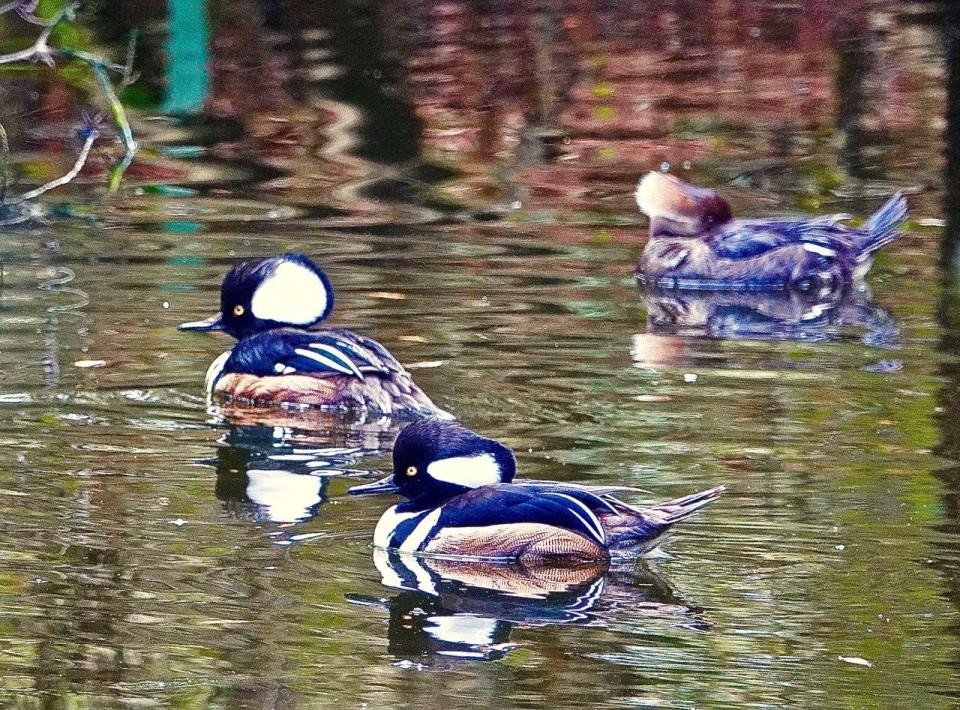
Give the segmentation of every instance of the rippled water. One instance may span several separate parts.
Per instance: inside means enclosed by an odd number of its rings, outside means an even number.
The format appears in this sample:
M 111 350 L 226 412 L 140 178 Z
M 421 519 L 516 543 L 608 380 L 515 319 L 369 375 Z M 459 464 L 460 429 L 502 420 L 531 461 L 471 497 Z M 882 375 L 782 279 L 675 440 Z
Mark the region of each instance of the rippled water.
M 367 162 L 376 143 L 349 121 L 364 113 L 327 85 L 326 102 L 301 99 L 324 120 L 310 127 L 328 142 L 284 160 L 220 138 L 208 149 L 202 127 L 136 119 L 147 150 L 117 195 L 93 200 L 95 176 L 45 202 L 48 218 L 4 231 L 0 255 L 0 704 L 16 707 L 399 707 L 532 707 L 953 706 L 960 677 L 960 436 L 960 295 L 936 263 L 944 221 L 939 113 L 917 111 L 890 123 L 878 174 L 851 177 L 839 146 L 815 126 L 795 127 L 793 147 L 758 167 L 756 149 L 769 158 L 776 127 L 769 115 L 751 114 L 718 136 L 678 118 L 657 131 L 597 133 L 595 103 L 630 83 L 616 63 L 625 38 L 609 27 L 610 10 L 595 11 L 609 72 L 558 108 L 561 154 L 527 164 L 495 154 L 450 152 L 476 128 L 469 116 L 447 125 L 431 110 L 456 104 L 420 78 L 470 24 L 456 3 L 423 11 L 449 35 L 413 41 L 409 90 L 425 118 L 423 161 Z M 223 272 L 240 257 L 304 250 L 328 269 L 338 297 L 332 322 L 378 338 L 412 369 L 420 386 L 467 425 L 514 446 L 523 476 L 644 488 L 654 501 L 725 482 L 725 497 L 676 531 L 662 555 L 636 564 L 535 574 L 461 569 L 378 556 L 370 548 L 373 526 L 389 500 L 345 497 L 346 488 L 386 467 L 395 428 L 375 420 L 358 425 L 312 415 L 209 412 L 202 393 L 203 371 L 230 343 L 225 337 L 176 332 L 176 324 L 211 312 Z M 784 210 L 868 212 L 893 184 L 907 188 L 914 211 L 906 235 L 879 257 L 869 279 L 872 293 L 804 319 L 810 305 L 775 301 L 722 303 L 642 293 L 632 276 L 645 232 L 628 196 L 636 177 L 673 154 L 696 180 L 722 185 L 742 213 Z M 941 112 L 943 55 L 922 4 L 910 4 L 887 36 L 881 74 L 917 80 L 885 93 L 906 106 L 921 93 Z M 729 115 L 751 104 L 716 106 L 690 87 L 704 64 L 691 49 L 685 66 L 643 70 L 693 103 L 657 99 L 665 112 Z M 837 185 L 808 189 L 817 162 L 838 166 Z M 547 76 L 564 76 L 567 46 L 558 40 Z M 500 25 L 481 22 L 478 57 L 492 28 L 512 32 L 508 12 Z M 579 14 L 565 25 L 574 45 L 587 31 Z M 327 47 L 305 20 L 307 50 Z M 31 160 L 52 160 L 34 136 Z

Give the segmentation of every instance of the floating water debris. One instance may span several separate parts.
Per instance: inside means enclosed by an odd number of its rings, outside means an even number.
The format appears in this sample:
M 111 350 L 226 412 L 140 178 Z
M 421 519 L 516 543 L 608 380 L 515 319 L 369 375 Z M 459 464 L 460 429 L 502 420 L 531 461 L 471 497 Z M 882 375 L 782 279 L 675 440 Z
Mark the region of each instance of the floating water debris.
M 656 403 L 663 402 L 669 402 L 673 398 L 667 395 L 645 394 L 643 395 L 638 395 L 634 397 L 635 401 Z
M 861 657 L 847 656 L 838 656 L 836 660 L 853 665 L 871 668 L 873 667 L 873 663 Z
M 445 362 L 444 360 L 432 360 L 430 361 L 421 361 L 405 364 L 403 365 L 407 369 L 429 369 L 441 367 Z
M 78 360 L 73 363 L 74 367 L 81 368 L 98 368 L 103 367 L 108 363 L 104 360 L 89 359 L 91 360 Z

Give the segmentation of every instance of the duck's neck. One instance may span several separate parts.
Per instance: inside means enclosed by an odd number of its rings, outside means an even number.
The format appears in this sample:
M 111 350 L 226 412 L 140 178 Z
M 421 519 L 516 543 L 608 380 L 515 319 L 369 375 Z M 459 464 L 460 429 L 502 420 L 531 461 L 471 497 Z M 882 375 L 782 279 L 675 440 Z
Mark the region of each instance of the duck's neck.
M 650 219 L 650 237 L 691 237 L 695 236 L 701 232 L 700 226 L 698 222 L 678 219 L 673 219 L 669 217 L 658 215 Z

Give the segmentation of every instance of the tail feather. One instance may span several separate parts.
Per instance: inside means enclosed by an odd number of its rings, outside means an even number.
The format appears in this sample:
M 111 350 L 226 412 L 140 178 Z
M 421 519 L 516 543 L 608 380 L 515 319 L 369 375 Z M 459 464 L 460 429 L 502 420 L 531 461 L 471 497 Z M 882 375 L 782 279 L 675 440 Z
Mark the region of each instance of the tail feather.
M 717 487 L 706 490 L 683 497 L 664 502 L 652 507 L 662 518 L 664 525 L 671 525 L 687 519 L 704 507 L 717 500 L 727 488 L 722 485 Z
M 860 260 L 866 258 L 885 245 L 895 240 L 900 234 L 895 230 L 906 218 L 908 210 L 908 205 L 902 194 L 898 192 L 894 195 L 868 219 L 863 228 L 866 233 L 863 243 L 859 245 L 860 249 Z

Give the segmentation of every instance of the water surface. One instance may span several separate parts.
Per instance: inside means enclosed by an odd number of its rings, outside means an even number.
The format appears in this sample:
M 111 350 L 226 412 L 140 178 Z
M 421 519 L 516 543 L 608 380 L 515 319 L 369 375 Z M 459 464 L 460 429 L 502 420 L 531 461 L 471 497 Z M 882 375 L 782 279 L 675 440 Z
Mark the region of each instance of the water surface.
M 101 197 L 103 178 L 96 170 L 44 202 L 49 218 L 4 232 L 0 258 L 0 702 L 11 707 L 489 707 L 953 706 L 957 701 L 960 613 L 958 292 L 937 262 L 953 204 L 941 186 L 947 66 L 938 9 L 919 3 L 852 13 L 866 22 L 831 35 L 832 18 L 771 4 L 759 26 L 726 16 L 716 3 L 679 3 L 673 12 L 554 8 L 529 15 L 452 3 L 396 3 L 407 19 L 394 37 L 383 14 L 339 15 L 323 3 L 273 14 L 253 3 L 235 3 L 212 18 L 209 96 L 199 115 L 161 122 L 145 97 L 134 119 L 145 148 L 116 195 Z M 575 482 L 639 486 L 653 501 L 724 483 L 727 495 L 677 532 L 654 559 L 543 579 L 532 599 L 504 572 L 499 593 L 477 591 L 456 569 L 424 570 L 411 582 L 402 561 L 375 559 L 369 540 L 388 500 L 345 497 L 346 488 L 387 466 L 395 426 L 300 415 L 227 417 L 208 409 L 201 390 L 205 368 L 229 343 L 226 337 L 176 332 L 175 325 L 210 313 L 222 275 L 238 258 L 303 250 L 327 268 L 338 295 L 332 322 L 378 338 L 412 369 L 420 386 L 468 426 L 515 447 L 523 476 Z M 711 304 L 649 302 L 631 277 L 645 231 L 629 200 L 635 179 L 666 160 L 674 171 L 725 190 L 741 213 L 871 211 L 895 185 L 907 190 L 913 211 L 905 236 L 881 254 L 851 315 L 796 328 L 770 322 L 770 313 L 794 314 L 784 303 L 731 304 L 713 324 L 764 314 L 765 327 L 732 334 L 702 327 Z M 65 132 L 77 100 L 60 91 L 67 80 L 38 69 L 11 98 L 11 132 L 24 185 L 69 160 L 71 143 L 48 138 Z M 118 29 L 101 18 L 88 20 L 103 52 L 124 46 Z M 245 36 L 255 56 L 281 58 L 252 72 L 227 45 Z M 57 120 L 29 125 L 40 96 L 64 108 Z M 710 11 L 726 34 L 703 36 L 687 15 Z M 355 36 L 378 31 L 383 47 L 351 53 Z M 143 61 L 160 57 L 160 30 L 145 33 Z

